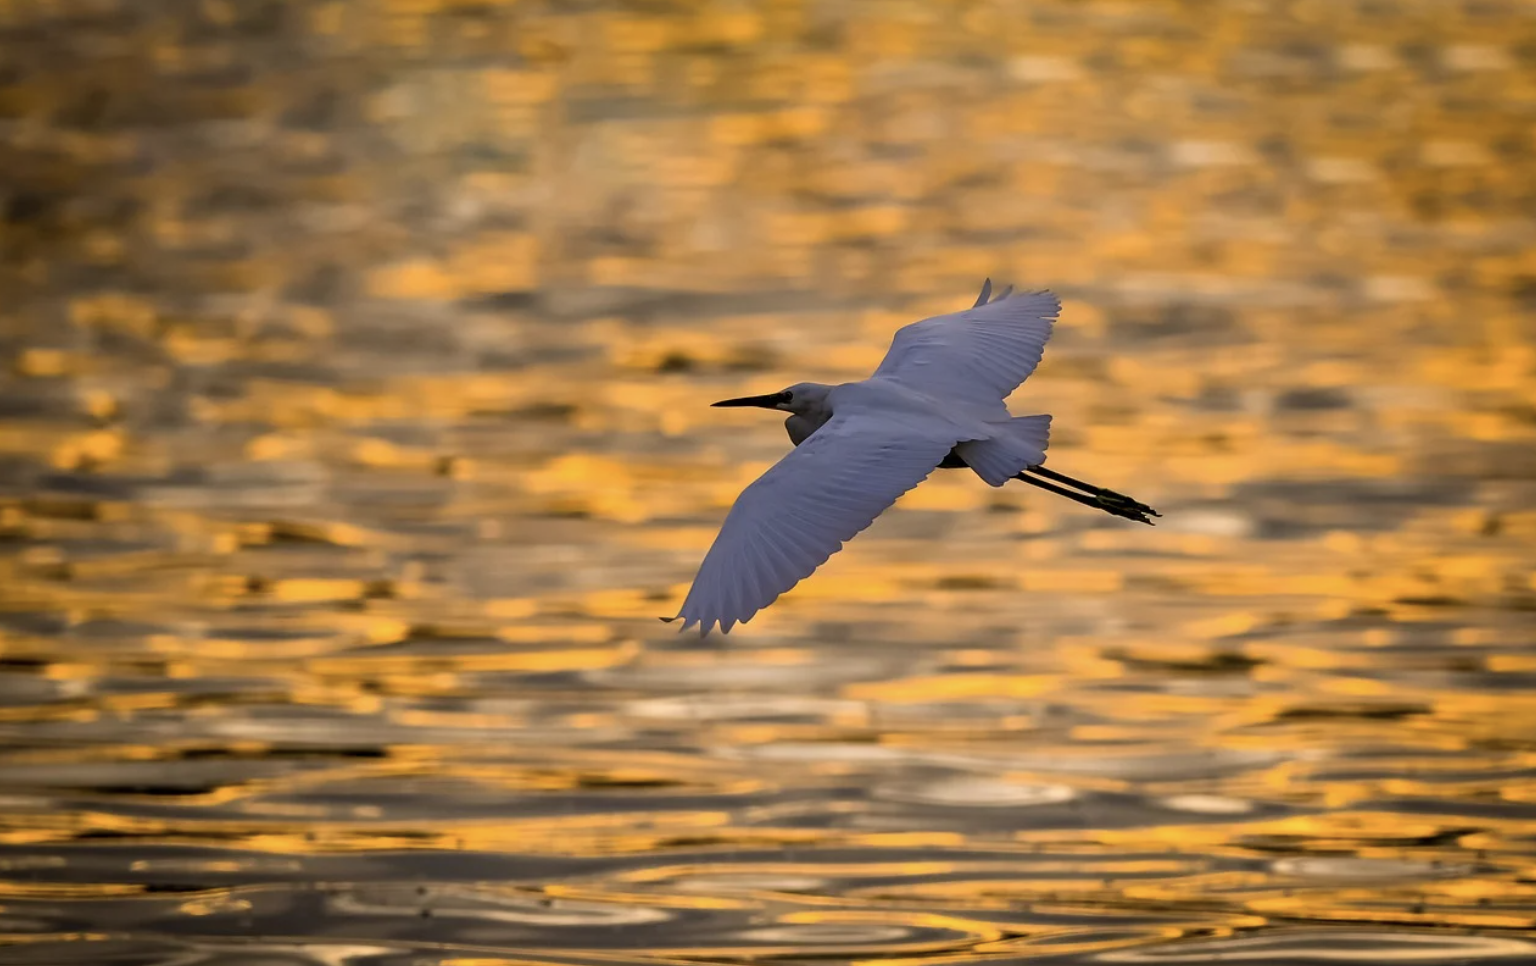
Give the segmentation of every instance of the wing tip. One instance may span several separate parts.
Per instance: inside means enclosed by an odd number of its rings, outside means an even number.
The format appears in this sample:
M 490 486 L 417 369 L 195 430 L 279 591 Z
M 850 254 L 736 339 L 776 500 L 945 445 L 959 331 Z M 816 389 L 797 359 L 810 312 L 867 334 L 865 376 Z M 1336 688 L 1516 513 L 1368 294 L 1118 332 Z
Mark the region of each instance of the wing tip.
M 657 617 L 661 622 L 669 624 L 682 620 L 682 625 L 677 629 L 680 634 L 694 627 L 698 628 L 701 639 L 707 639 L 718 625 L 721 634 L 728 634 L 731 628 L 737 622 L 715 619 L 704 619 L 680 613 L 670 617 Z
M 1061 298 L 1059 294 L 1048 288 L 1017 290 L 1013 284 L 1008 284 L 994 293 L 992 280 L 988 276 L 983 282 L 980 293 L 972 307 L 974 309 L 996 304 L 1009 299 L 1037 297 L 1049 300 L 1052 304 L 1052 309 L 1040 312 L 1043 318 L 1054 320 L 1058 317 L 1061 309 Z
M 979 294 L 972 308 L 979 307 L 989 303 L 992 289 L 992 280 L 987 276 L 982 284 Z

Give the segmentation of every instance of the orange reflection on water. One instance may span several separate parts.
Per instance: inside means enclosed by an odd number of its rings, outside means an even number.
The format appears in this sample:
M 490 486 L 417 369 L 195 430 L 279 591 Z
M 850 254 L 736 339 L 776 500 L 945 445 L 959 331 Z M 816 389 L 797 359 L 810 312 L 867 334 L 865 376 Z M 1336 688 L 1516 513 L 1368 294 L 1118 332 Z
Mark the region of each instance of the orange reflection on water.
M 1108 963 L 1194 957 L 1535 957 L 1530 613 L 1536 605 L 1536 367 L 1528 206 L 1532 21 L 1511 4 L 1373 5 L 717 3 L 686 10 L 343 0 L 318 4 L 0 5 L 1 337 L 10 351 L 0 410 L 0 871 L 9 942 L 41 961 L 180 961 L 227 952 L 306 962 L 396 956 L 459 962 L 646 963 L 771 956 L 956 963 L 1048 955 Z M 789 447 L 776 416 L 709 409 L 713 399 L 867 375 L 900 324 L 969 304 L 982 277 L 1059 291 L 1065 308 L 1045 361 L 1012 408 L 1053 414 L 1052 466 L 1146 499 L 1166 513 L 1156 529 L 1124 525 L 1032 490 L 987 488 L 963 472 L 939 473 L 726 645 L 699 645 L 664 628 L 728 505 Z

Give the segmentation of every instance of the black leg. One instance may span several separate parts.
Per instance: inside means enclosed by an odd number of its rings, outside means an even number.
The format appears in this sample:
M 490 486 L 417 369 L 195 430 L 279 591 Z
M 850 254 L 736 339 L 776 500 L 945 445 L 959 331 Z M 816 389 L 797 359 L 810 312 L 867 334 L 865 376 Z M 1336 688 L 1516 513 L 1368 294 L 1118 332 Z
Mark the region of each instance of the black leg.
M 1060 474 L 1041 465 L 1032 467 L 1026 471 L 1067 485 L 1086 492 L 1107 504 L 1133 510 L 1143 514 L 1160 517 L 1162 515 L 1151 507 L 1122 494 Z
M 1083 483 L 1053 472 L 1048 473 L 1038 466 L 1017 474 L 1017 479 L 1080 503 L 1126 519 L 1153 525 L 1148 516 L 1162 516 L 1156 510 L 1121 494 Z M 1032 473 L 1055 478 L 1089 492 L 1080 493 L 1032 475 Z

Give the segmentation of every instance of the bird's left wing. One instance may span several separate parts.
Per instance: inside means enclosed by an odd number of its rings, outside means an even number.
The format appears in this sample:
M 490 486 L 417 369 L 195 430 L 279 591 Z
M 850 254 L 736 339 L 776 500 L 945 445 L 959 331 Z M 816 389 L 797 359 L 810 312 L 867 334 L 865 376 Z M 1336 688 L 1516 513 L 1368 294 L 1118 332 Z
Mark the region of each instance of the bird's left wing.
M 887 354 L 874 375 L 889 377 L 938 396 L 993 406 L 1017 388 L 1038 366 L 1060 308 L 1059 300 L 1050 292 L 1012 294 L 1011 286 L 999 296 L 970 309 L 909 324 L 898 331 Z M 982 296 L 990 296 L 990 283 L 983 288 Z
M 835 417 L 745 489 L 734 504 L 705 559 L 679 613 L 685 628 L 697 623 L 706 636 L 717 622 L 723 633 L 750 618 L 811 573 L 899 497 L 927 477 L 957 441 L 955 433 L 940 424 L 927 427 L 873 414 L 860 413 Z

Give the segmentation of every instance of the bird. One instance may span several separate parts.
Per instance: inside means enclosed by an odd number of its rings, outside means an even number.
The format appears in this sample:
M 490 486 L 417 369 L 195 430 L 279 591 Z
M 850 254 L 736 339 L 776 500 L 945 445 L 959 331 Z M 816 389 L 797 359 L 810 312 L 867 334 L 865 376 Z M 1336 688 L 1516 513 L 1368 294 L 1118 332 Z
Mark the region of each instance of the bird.
M 971 308 L 914 322 L 898 330 L 885 357 L 869 379 L 836 385 L 802 382 L 775 393 L 721 400 L 713 407 L 756 407 L 789 413 L 784 424 L 794 448 L 743 491 L 730 510 L 677 614 L 662 621 L 683 620 L 681 631 L 696 626 L 704 638 L 717 626 L 723 635 L 750 619 L 809 575 L 895 501 L 939 468 L 968 468 L 994 488 L 1016 479 L 1125 519 L 1148 524 L 1161 513 L 1130 497 L 1044 468 L 1051 415 L 1011 416 L 1004 400 L 1036 369 L 1060 311 L 1060 300 L 1048 290 L 1015 294 L 1011 285 L 994 295 L 989 277 Z

